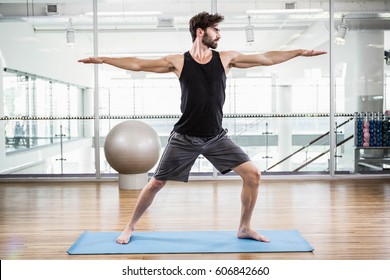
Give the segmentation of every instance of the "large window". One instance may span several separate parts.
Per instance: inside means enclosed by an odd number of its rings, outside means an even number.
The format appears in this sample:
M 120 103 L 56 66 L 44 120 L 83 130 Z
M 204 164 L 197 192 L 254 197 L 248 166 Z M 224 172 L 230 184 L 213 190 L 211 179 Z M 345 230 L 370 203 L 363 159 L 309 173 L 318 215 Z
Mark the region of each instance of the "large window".
M 94 34 L 92 1 L 86 3 L 82 1 L 62 5 L 60 14 L 53 18 L 45 14 L 44 4 L 36 3 L 34 14 L 22 14 L 21 7 L 28 4 L 2 4 L 2 16 L 0 20 L 0 64 L 7 71 L 1 71 L 0 107 L 0 172 L 7 175 L 14 174 L 54 175 L 86 174 L 90 176 L 116 176 L 116 171 L 111 168 L 105 158 L 104 147 L 106 136 L 115 125 L 125 120 L 133 119 L 142 120 L 154 128 L 160 137 L 163 151 L 174 124 L 180 116 L 180 85 L 174 73 L 160 74 L 127 71 L 107 65 L 94 66 L 77 63 L 77 59 L 94 55 L 116 57 L 133 56 L 150 59 L 172 54 L 183 53 L 191 48 L 191 37 L 188 31 L 188 20 L 197 12 L 210 9 L 208 1 L 155 1 L 140 2 L 98 1 L 97 42 Z M 226 94 L 223 123 L 233 140 L 243 148 L 264 174 L 300 174 L 304 173 L 325 174 L 388 173 L 389 149 L 385 147 L 356 147 L 356 111 L 368 121 L 369 116 L 382 116 L 385 111 L 390 109 L 390 65 L 389 7 L 382 1 L 337 1 L 310 1 L 302 0 L 290 3 L 257 1 L 218 1 L 218 12 L 226 16 L 220 27 L 222 36 L 217 51 L 235 50 L 248 54 L 277 50 L 314 49 L 328 51 L 327 55 L 313 58 L 297 57 L 287 62 L 271 66 L 246 69 L 232 69 L 227 76 Z M 213 166 L 200 155 L 193 168 L 192 175 L 216 175 Z M 332 2 L 334 11 L 328 10 Z
M 25 73 L 21 73 L 10 69 L 5 69 L 3 78 L 4 96 L 4 115 L 10 119 L 5 124 L 6 146 L 6 151 L 11 152 L 23 149 L 46 145 L 60 141 L 60 132 L 62 129 L 62 139 L 65 141 L 81 137 L 80 123 L 71 121 L 72 117 L 81 116 L 80 112 L 82 97 L 84 89 L 79 87 Z

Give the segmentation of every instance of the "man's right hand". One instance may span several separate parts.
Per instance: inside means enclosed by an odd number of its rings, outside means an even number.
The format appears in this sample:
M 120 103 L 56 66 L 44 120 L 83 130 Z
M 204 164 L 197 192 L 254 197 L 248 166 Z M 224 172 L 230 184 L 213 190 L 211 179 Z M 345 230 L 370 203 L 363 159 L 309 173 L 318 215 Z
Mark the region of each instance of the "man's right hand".
M 78 60 L 78 62 L 79 62 L 87 64 L 102 64 L 103 62 L 103 60 L 99 57 L 88 57 L 90 58 L 86 58 Z

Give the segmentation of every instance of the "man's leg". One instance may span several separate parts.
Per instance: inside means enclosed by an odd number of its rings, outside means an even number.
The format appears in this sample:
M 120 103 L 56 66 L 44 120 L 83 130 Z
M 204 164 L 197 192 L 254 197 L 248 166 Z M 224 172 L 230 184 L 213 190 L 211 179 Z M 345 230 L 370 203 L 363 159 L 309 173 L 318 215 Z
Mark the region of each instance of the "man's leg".
M 129 243 L 132 234 L 135 228 L 136 224 L 146 210 L 151 204 L 153 202 L 154 198 L 158 191 L 162 189 L 166 183 L 166 181 L 162 181 L 152 178 L 148 183 L 142 190 L 138 198 L 132 215 L 126 227 L 123 231 L 121 235 L 116 239 L 116 243 L 125 244 Z
M 253 239 L 264 242 L 269 242 L 270 240 L 266 237 L 259 234 L 256 230 L 252 229 L 250 224 L 252 215 L 256 202 L 258 194 L 260 182 L 260 172 L 252 162 L 248 161 L 232 169 L 243 178 L 243 185 L 241 195 L 241 201 L 242 205 L 240 222 L 238 231 L 237 236 L 240 238 L 244 238 Z

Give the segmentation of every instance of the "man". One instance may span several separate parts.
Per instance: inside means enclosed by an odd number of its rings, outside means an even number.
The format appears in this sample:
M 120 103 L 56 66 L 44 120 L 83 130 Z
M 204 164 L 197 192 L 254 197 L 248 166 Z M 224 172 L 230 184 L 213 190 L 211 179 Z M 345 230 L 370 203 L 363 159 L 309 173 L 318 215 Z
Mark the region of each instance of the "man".
M 83 63 L 103 63 L 131 71 L 143 71 L 159 73 L 173 72 L 178 77 L 182 90 L 181 105 L 182 116 L 174 126 L 173 130 L 155 173 L 153 177 L 142 190 L 139 196 L 133 213 L 126 227 L 116 241 L 121 244 L 128 243 L 139 219 L 151 204 L 157 192 L 162 189 L 168 180 L 182 181 L 187 182 L 190 170 L 197 157 L 202 154 L 223 174 L 232 170 L 242 177 L 243 181 L 241 196 L 242 207 L 239 226 L 237 234 L 238 238 L 247 238 L 269 243 L 269 239 L 251 228 L 250 222 L 258 194 L 260 181 L 260 172 L 244 151 L 231 141 L 222 127 L 222 109 L 225 99 L 226 75 L 232 67 L 245 68 L 260 66 L 267 66 L 281 63 L 298 56 L 318 56 L 326 52 L 310 50 L 273 51 L 260 54 L 246 55 L 236 51 L 215 51 L 221 38 L 219 24 L 223 19 L 222 15 L 203 12 L 196 15 L 189 21 L 189 28 L 193 43 L 191 50 L 183 54 L 170 55 L 157 59 L 141 59 L 133 57 L 118 58 L 100 57 L 94 57 L 78 60 Z

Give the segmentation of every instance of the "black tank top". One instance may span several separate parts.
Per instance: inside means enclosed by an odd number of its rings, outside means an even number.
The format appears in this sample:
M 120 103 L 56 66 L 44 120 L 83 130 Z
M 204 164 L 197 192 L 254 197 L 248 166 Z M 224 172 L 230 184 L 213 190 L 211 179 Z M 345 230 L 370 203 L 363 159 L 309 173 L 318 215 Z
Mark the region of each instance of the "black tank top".
M 223 130 L 222 125 L 223 114 L 222 109 L 225 99 L 226 75 L 218 52 L 212 50 L 212 58 L 207 64 L 200 64 L 193 59 L 189 52 L 184 53 L 184 65 L 179 79 L 181 87 L 181 109 L 182 115 L 178 122 L 174 125 L 174 131 L 183 134 L 194 136 L 206 137 L 218 135 Z

